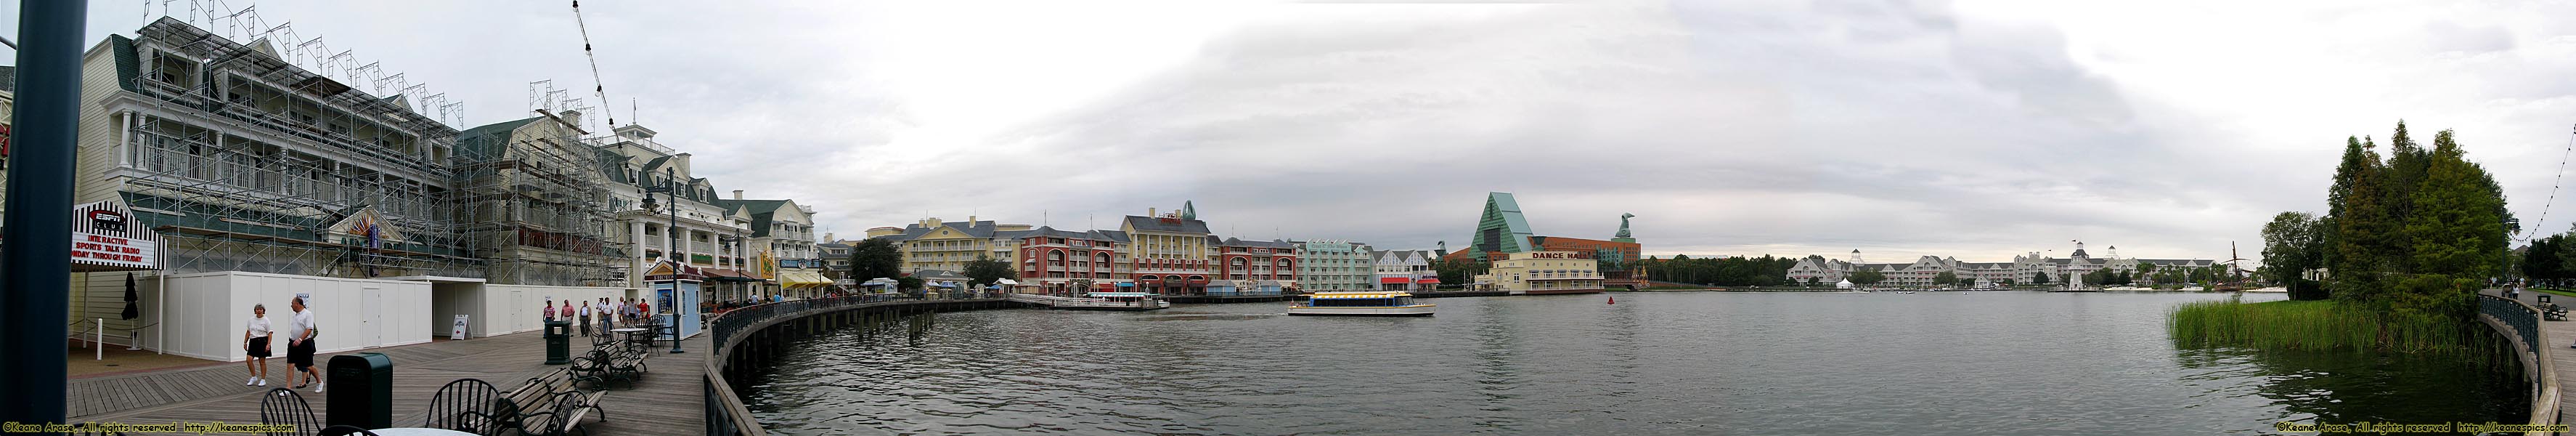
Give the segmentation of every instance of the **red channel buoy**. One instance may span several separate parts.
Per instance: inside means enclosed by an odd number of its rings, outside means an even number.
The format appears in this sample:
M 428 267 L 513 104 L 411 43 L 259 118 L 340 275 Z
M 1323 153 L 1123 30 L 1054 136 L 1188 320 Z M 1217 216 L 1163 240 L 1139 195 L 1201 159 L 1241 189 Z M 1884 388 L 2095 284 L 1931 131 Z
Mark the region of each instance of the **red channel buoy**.
M 1608 300 L 1607 304 L 1616 304 L 1615 297 L 1616 296 L 1610 296 Z

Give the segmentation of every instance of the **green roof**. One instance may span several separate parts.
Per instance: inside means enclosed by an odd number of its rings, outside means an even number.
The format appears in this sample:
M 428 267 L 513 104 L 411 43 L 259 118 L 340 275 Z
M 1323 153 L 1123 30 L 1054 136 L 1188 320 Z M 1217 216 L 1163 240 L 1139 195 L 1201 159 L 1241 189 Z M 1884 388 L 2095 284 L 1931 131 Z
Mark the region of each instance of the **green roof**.
M 765 237 L 770 236 L 770 228 L 775 212 L 789 200 L 740 200 L 718 199 L 711 203 L 730 210 L 737 208 L 746 208 L 754 218 L 751 224 L 753 231 L 752 237 Z
M 533 117 L 524 119 L 502 122 L 472 128 L 460 133 L 456 138 L 458 154 L 465 156 L 486 159 L 499 157 L 506 148 L 509 136 L 518 128 L 541 119 L 543 117 Z

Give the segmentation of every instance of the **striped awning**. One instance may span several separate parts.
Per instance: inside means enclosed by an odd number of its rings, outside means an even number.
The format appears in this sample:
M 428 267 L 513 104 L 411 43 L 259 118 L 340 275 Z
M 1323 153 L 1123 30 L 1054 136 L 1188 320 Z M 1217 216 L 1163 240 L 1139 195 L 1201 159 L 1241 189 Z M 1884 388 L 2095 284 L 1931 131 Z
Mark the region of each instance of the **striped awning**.
M 832 281 L 814 272 L 780 272 L 779 281 L 783 287 L 792 288 L 803 288 L 818 287 L 829 285 Z

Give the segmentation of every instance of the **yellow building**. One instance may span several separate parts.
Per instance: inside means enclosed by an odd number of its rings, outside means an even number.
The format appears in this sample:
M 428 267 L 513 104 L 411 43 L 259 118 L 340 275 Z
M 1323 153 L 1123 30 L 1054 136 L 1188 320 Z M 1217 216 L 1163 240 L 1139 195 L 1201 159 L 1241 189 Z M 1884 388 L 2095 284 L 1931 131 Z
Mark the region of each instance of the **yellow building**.
M 1218 245 L 1205 222 L 1197 219 L 1193 205 L 1186 202 L 1180 211 L 1164 214 L 1150 208 L 1147 216 L 1125 216 L 1120 230 L 1130 241 L 1125 248 L 1133 267 L 1138 291 L 1166 295 L 1206 295 L 1213 274 L 1210 259 L 1214 257 Z
M 1533 251 L 1529 252 L 1509 253 L 1508 258 L 1494 261 L 1489 274 L 1476 276 L 1476 283 L 1492 285 L 1495 290 L 1504 290 L 1516 295 L 1573 294 L 1600 293 L 1604 291 L 1603 279 L 1597 270 L 1598 264 L 1591 253 L 1576 251 Z
M 928 218 L 897 231 L 884 227 L 869 230 L 870 237 L 888 238 L 897 244 L 903 259 L 902 271 L 934 270 L 963 271 L 968 263 L 982 256 L 1006 262 L 1015 262 L 1016 240 L 1019 233 L 1031 230 L 1032 226 L 1023 224 L 1001 225 L 991 221 L 978 221 L 972 215 L 966 222 L 944 222 L 936 218 Z

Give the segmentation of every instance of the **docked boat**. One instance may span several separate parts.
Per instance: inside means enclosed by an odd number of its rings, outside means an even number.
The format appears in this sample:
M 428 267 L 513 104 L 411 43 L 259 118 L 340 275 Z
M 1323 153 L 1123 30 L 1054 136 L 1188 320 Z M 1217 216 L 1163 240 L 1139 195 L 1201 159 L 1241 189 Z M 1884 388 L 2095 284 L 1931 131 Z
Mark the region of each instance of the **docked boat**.
M 1037 304 L 1057 309 L 1082 310 L 1105 310 L 1140 311 L 1170 308 L 1171 302 L 1157 298 L 1154 294 L 1139 292 L 1091 292 L 1082 297 L 1068 297 L 1026 294 L 1013 294 L 1008 298 L 1014 301 Z
M 1417 303 L 1411 294 L 1403 292 L 1318 292 L 1310 295 L 1306 303 L 1289 306 L 1287 314 L 1294 315 L 1351 316 L 1433 316 L 1435 304 Z

